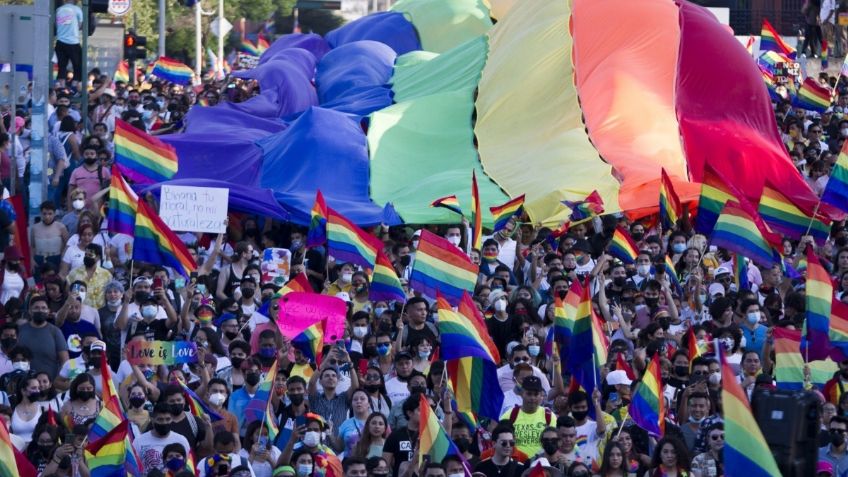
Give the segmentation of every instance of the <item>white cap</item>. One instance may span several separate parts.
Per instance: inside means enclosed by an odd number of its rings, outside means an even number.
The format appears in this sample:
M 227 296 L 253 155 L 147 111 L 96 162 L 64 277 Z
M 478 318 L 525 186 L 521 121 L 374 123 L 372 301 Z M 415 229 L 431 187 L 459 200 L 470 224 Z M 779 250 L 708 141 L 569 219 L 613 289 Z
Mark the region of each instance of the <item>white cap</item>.
M 607 374 L 606 378 L 608 385 L 628 385 L 632 384 L 632 380 L 628 378 L 626 371 L 622 370 L 615 370 Z
M 709 291 L 709 296 L 713 298 L 718 295 L 724 295 L 725 291 L 724 286 L 718 283 L 714 283 L 709 286 L 708 293 Z
M 720 275 L 728 274 L 732 274 L 731 270 L 726 267 L 722 266 L 720 267 L 719 267 L 715 270 L 714 275 L 716 278 Z
M 343 291 L 338 293 L 335 296 L 345 301 L 345 302 L 349 302 L 352 300 L 351 299 L 348 293 Z

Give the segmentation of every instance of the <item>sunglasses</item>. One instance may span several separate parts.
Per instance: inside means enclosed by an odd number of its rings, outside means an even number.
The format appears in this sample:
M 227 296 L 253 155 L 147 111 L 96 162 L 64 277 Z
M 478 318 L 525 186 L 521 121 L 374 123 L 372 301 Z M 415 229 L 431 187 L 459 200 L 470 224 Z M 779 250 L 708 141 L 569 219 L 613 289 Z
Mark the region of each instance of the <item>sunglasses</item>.
M 517 363 L 526 362 L 530 362 L 530 358 L 528 357 L 523 357 L 519 358 L 516 358 L 512 361 L 517 364 Z
M 378 381 L 380 380 L 380 376 L 376 375 L 366 375 L 365 378 L 366 381 Z
M 724 435 L 723 433 L 721 434 L 714 434 L 710 436 L 711 440 L 716 441 L 720 440 L 724 440 Z
M 830 432 L 834 434 L 846 434 L 847 431 L 844 429 L 830 429 Z
M 515 445 L 515 441 L 513 440 L 509 441 L 499 441 L 499 444 L 503 447 L 514 447 Z

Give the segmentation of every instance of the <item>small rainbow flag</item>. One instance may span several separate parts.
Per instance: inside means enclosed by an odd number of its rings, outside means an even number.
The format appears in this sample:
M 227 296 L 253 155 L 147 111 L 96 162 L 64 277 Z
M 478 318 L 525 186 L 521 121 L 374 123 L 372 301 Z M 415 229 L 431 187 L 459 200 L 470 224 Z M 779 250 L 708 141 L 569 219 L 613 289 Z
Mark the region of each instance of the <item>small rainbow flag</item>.
M 776 245 L 774 235 L 761 220 L 756 212 L 736 202 L 728 201 L 725 205 L 714 227 L 710 241 L 715 245 L 750 258 L 764 267 L 769 268 L 781 262 L 780 256 L 775 249 L 780 243 L 780 237 L 776 236 Z
M 419 437 L 419 466 L 424 460 L 424 456 L 430 456 L 430 462 L 441 463 L 446 457 L 451 456 L 458 457 L 463 463 L 465 476 L 470 477 L 471 473 L 468 465 L 461 453 L 442 427 L 434 412 L 431 408 L 429 402 L 424 394 L 419 394 L 420 401 L 419 410 L 420 414 Z
M 91 477 L 108 477 L 120 475 L 132 475 L 137 476 L 141 474 L 140 461 L 130 441 L 129 421 L 123 419 L 118 425 L 101 438 L 88 444 L 85 449 L 85 456 Z M 8 442 L 8 435 L 2 436 L 5 431 L 5 425 L 0 425 L 3 429 L 0 433 L 0 442 L 4 441 Z M 0 472 L 5 477 L 11 475 L 17 475 L 17 471 L 9 474 Z M 5 460 L 7 456 L 3 456 L 1 451 L 0 455 Z M 0 447 L 4 447 L 1 443 Z
M 722 353 L 721 357 L 722 379 L 722 400 L 724 415 L 725 437 L 726 441 L 723 450 L 725 475 L 729 477 L 758 476 L 769 477 L 782 477 L 772 453 L 761 432 L 756 421 L 753 417 L 746 392 L 741 388 L 735 373 Z
M 830 204 L 841 210 L 848 210 L 848 141 L 845 142 L 831 171 L 829 179 L 821 197 L 821 201 L 825 203 Z
M 641 381 L 636 388 L 629 406 L 629 414 L 635 423 L 650 434 L 658 437 L 664 435 L 665 427 L 665 404 L 663 396 L 663 386 L 661 374 L 660 353 L 655 353 Z
M 382 243 L 375 237 L 368 234 L 333 209 L 328 208 L 327 235 L 328 251 L 339 263 L 351 263 L 367 269 L 374 269 L 377 253 L 382 247 Z
M 464 291 L 472 292 L 477 280 L 478 267 L 472 263 L 466 255 L 446 240 L 426 230 L 422 230 L 416 255 L 409 281 L 410 287 L 431 298 L 435 298 L 441 293 L 452 304 L 460 303 Z
M 807 77 L 802 83 L 792 101 L 793 106 L 816 112 L 823 113 L 831 105 L 832 99 L 832 93 L 830 89 L 821 85 L 813 77 Z
M 663 265 L 663 269 L 664 273 L 668 279 L 670 284 L 673 288 L 679 292 L 682 292 L 682 286 L 679 280 L 676 269 L 672 261 L 670 256 L 666 255 L 664 261 Z
M 460 205 L 459 201 L 455 195 L 451 195 L 434 200 L 430 205 L 430 207 L 441 207 L 449 210 L 460 215 L 463 215 Z
M 599 193 L 595 190 L 584 199 L 579 201 L 571 201 L 565 200 L 561 202 L 564 205 L 569 208 L 572 212 L 569 217 L 572 224 L 591 218 L 604 212 L 604 205 Z
M 15 462 L 14 446 L 12 445 L 10 436 L 6 425 L 5 422 L 0 422 L 0 476 L 5 477 L 19 477 L 19 472 Z
M 831 347 L 831 358 L 838 362 L 848 359 L 848 305 L 839 300 L 833 300 L 831 306 L 829 329 L 829 336 Z
M 587 277 L 586 282 L 582 284 L 582 291 L 572 325 L 572 333 L 569 348 L 567 366 L 570 373 L 589 395 L 594 391 L 596 384 L 601 382 L 600 373 L 601 367 L 596 365 L 599 357 L 595 350 L 598 339 L 594 336 L 597 332 L 591 298 L 589 279 Z M 591 408 L 589 414 L 593 414 Z
M 117 118 L 115 122 L 114 147 L 115 161 L 123 175 L 139 184 L 150 184 L 170 180 L 176 173 L 178 169 L 178 160 L 176 152 L 173 147 Z
M 437 297 L 438 314 L 439 318 L 438 322 L 441 344 L 441 358 L 447 360 L 468 357 L 479 357 L 495 363 L 500 363 L 500 355 L 474 303 L 469 294 L 465 292 L 462 296 L 458 310 L 454 311 L 449 303 L 441 296 Z
M 129 235 L 134 234 L 136 209 L 138 201 L 138 197 L 124 179 L 117 165 L 113 163 L 111 174 L 111 179 L 109 195 L 109 208 L 107 217 L 108 221 L 108 231 L 114 233 L 121 233 Z
M 248 403 L 244 411 L 246 420 L 248 424 L 261 419 L 268 430 L 269 442 L 274 442 L 280 431 L 275 419 L 276 413 L 272 406 L 271 393 L 274 387 L 276 377 L 278 370 L 278 363 L 276 359 L 259 386 L 253 397 Z
M 184 397 L 192 415 L 198 418 L 202 418 L 203 415 L 208 415 L 212 423 L 223 419 L 222 417 L 211 409 L 182 381 L 177 381 L 177 382 L 183 390 Z
M 123 410 L 118 393 L 111 376 L 111 370 L 108 365 L 106 353 L 101 353 L 101 364 L 100 369 L 104 385 L 103 394 L 102 407 L 89 431 L 88 440 L 94 442 L 104 437 L 112 430 L 118 426 L 121 422 L 126 420 L 126 416 Z
M 261 53 L 256 45 L 251 42 L 248 38 L 243 38 L 240 43 L 239 50 L 249 55 L 256 56 L 260 56 Z
M 318 366 L 320 366 L 322 358 L 322 352 L 324 337 L 324 325 L 325 321 L 321 320 L 312 324 L 297 335 L 291 339 L 291 343 L 294 348 L 301 351 L 303 355 Z
M 183 63 L 167 57 L 159 57 L 156 61 L 152 70 L 152 74 L 163 80 L 176 84 L 186 85 L 191 83 L 194 73 L 192 69 Z
M 758 212 L 771 229 L 794 240 L 798 240 L 809 230 L 809 234 L 813 236 L 817 244 L 823 245 L 830 233 L 830 227 L 821 216 L 813 217 L 794 205 L 788 198 L 766 183 L 759 203 Z
M 739 195 L 731 185 L 716 171 L 715 171 L 708 162 L 705 167 L 700 196 L 695 228 L 699 232 L 706 235 L 710 235 L 721 212 L 725 204 L 729 200 L 736 201 Z
M 391 262 L 382 250 L 378 250 L 375 266 L 371 279 L 369 291 L 369 299 L 373 301 L 383 300 L 405 302 L 406 296 L 403 287 Z
M 804 363 L 801 353 L 801 330 L 792 330 L 780 327 L 775 327 L 773 336 L 774 340 L 775 362 L 775 378 L 778 389 L 801 390 L 805 388 L 804 369 Z M 826 382 L 830 380 L 838 369 L 837 361 L 829 360 L 818 360 L 807 363 L 810 369 L 810 379 L 812 386 L 821 389 Z
M 748 270 L 746 258 L 738 254 L 733 254 L 733 265 L 734 283 L 736 284 L 737 290 L 751 290 L 748 278 Z
M 753 48 L 755 42 L 755 38 L 753 35 L 749 35 L 748 39 L 747 39 L 745 47 L 749 54 L 753 57 L 754 53 Z
M 129 68 L 127 60 L 122 60 L 118 65 L 114 73 L 113 78 L 113 82 L 120 82 L 129 83 Z
M 694 327 L 690 326 L 687 333 L 688 349 L 689 368 L 691 373 L 694 360 L 703 354 L 697 343 L 697 339 L 694 332 Z
M 150 207 L 143 198 L 139 198 L 137 205 L 137 212 L 134 233 L 133 259 L 147 263 L 172 267 L 176 273 L 188 277 L 190 273 L 196 270 L 197 266 L 184 244 Z
M 310 213 L 310 220 L 306 243 L 307 248 L 313 248 L 324 244 L 327 239 L 327 227 L 328 209 L 320 189 L 316 193 L 316 198 Z
M 608 354 L 609 346 L 609 338 L 604 331 L 604 323 L 600 316 L 593 312 L 591 316 L 593 347 L 593 355 L 596 368 L 600 370 L 604 366 L 606 365 L 609 358 Z
M 788 45 L 775 30 L 768 20 L 764 18 L 762 25 L 760 43 L 760 51 L 774 51 L 782 54 L 792 59 L 796 58 L 796 50 Z
M 291 278 L 278 292 L 275 296 L 283 296 L 292 292 L 296 292 L 315 293 L 305 273 L 301 273 Z
M 260 33 L 258 36 L 256 46 L 258 51 L 260 55 L 271 46 L 268 40 Z
M 670 178 L 663 167 L 661 170 L 661 178 L 659 194 L 659 211 L 662 227 L 668 230 L 673 229 L 682 213 L 682 209 L 680 201 L 674 189 Z
M 482 218 L 481 205 L 475 171 L 473 169 L 472 174 L 471 203 L 472 211 L 472 248 L 480 251 L 482 248 Z
M 638 248 L 627 230 L 619 226 L 617 227 L 609 244 L 608 249 L 609 254 L 619 259 L 626 264 L 631 264 L 635 263 L 638 253 Z
M 521 213 L 522 211 L 525 198 L 524 193 L 522 195 L 513 199 L 502 205 L 494 207 L 490 207 L 490 211 L 494 218 L 494 224 L 493 233 L 503 229 L 512 217 Z
M 831 345 L 829 336 L 831 309 L 834 288 L 829 274 L 820 262 L 811 245 L 808 245 L 806 251 L 807 264 L 806 283 L 806 339 L 808 359 L 813 360 L 824 359 L 830 355 Z
M 784 63 L 791 63 L 794 61 L 789 58 L 783 54 L 773 51 L 767 51 L 762 53 L 758 59 L 758 64 L 761 66 L 765 66 L 770 72 L 774 72 L 774 68 L 779 64 Z
M 777 85 L 773 74 L 761 65 L 758 65 L 762 77 L 770 97 L 774 101 L 779 102 L 784 99 L 786 99 L 782 94 L 777 91 Z

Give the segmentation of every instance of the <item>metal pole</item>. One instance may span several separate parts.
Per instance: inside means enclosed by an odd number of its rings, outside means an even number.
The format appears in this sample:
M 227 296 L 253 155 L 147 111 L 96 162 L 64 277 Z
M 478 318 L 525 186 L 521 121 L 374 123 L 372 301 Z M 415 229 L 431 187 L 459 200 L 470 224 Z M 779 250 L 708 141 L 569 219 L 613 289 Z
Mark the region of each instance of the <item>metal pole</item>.
M 202 55 L 202 34 L 201 27 L 202 29 L 201 3 L 199 0 L 194 4 L 195 12 L 195 24 L 196 28 L 195 43 L 195 53 L 196 57 L 195 66 L 195 73 L 199 79 L 201 75 Z
M 83 0 L 83 8 L 82 6 L 83 16 L 82 39 L 81 80 L 82 103 L 81 105 L 83 130 L 87 133 L 89 120 L 88 115 L 89 104 L 88 81 L 88 50 L 89 16 L 89 0 Z
M 159 0 L 158 35 L 159 33 L 158 42 L 158 57 L 166 56 L 166 16 L 167 0 Z
M 54 13 L 50 0 L 35 0 L 34 29 L 33 73 L 31 133 L 29 191 L 29 220 L 31 225 L 35 217 L 40 214 L 39 206 L 47 197 L 47 180 L 45 176 L 48 166 L 48 149 L 46 145 L 48 127 L 47 106 L 50 84 L 52 79 L 51 42 L 51 18 Z
M 13 12 L 10 16 L 9 42 L 10 48 L 10 70 L 11 74 L 10 83 L 10 102 L 11 112 L 9 134 L 11 147 L 10 168 L 10 186 L 9 195 L 15 195 L 15 183 L 17 179 L 17 172 L 16 149 L 15 145 L 16 141 L 15 121 L 17 101 L 16 66 L 15 41 L 15 24 L 16 16 Z
M 223 30 L 222 25 L 224 21 L 224 0 L 219 0 L 218 5 L 219 32 L 218 39 L 218 64 L 215 65 L 215 72 L 220 69 L 223 76 L 224 52 L 224 41 L 225 35 L 223 34 Z

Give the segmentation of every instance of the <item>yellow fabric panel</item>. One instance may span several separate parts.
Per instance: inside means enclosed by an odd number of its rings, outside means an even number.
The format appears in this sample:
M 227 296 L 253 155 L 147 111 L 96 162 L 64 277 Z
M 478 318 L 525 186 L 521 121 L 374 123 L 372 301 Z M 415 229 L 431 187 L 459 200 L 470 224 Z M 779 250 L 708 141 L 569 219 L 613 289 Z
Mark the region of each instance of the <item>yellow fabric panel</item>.
M 490 0 L 489 3 L 490 3 L 489 8 L 491 12 L 491 17 L 495 19 L 500 21 L 506 14 L 519 0 Z
M 618 200 L 619 184 L 612 175 L 610 166 L 602 161 L 589 140 L 583 123 L 573 78 L 571 59 L 572 40 L 568 28 L 571 2 L 544 0 L 521 0 L 490 32 L 490 53 L 480 83 L 476 102 L 477 116 L 475 131 L 482 163 L 486 173 L 512 197 L 526 193 L 525 207 L 533 221 L 551 225 L 565 218 L 568 213 L 560 200 L 580 200 L 596 189 L 602 195 L 607 212 L 620 211 Z
M 418 32 L 423 50 L 432 52 L 441 53 L 486 33 L 492 26 L 489 10 L 482 0 L 399 0 L 392 6 L 390 10 L 406 13 Z

